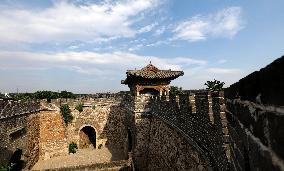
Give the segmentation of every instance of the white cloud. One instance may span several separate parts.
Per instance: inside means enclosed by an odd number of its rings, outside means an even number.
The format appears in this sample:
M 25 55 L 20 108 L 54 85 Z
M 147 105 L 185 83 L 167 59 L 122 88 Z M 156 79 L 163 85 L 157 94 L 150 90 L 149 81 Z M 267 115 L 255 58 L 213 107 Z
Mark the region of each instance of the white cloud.
M 202 15 L 197 15 L 186 21 L 180 23 L 173 29 L 174 35 L 174 39 L 182 40 L 186 40 L 192 42 L 197 41 L 204 40 L 210 37 L 218 37 L 231 38 L 235 36 L 243 27 L 242 10 L 240 7 L 229 7 L 213 14 L 207 15 L 206 16 Z
M 211 65 L 208 61 L 186 57 L 180 57 L 164 58 L 157 56 L 145 56 L 127 52 L 100 53 L 87 51 L 81 52 L 76 52 L 72 51 L 59 53 L 22 52 L 0 52 L 0 68 L 6 71 L 0 73 L 1 77 L 5 77 L 4 82 L 7 81 L 7 86 L 11 82 L 11 78 L 7 77 L 7 73 L 18 73 L 17 75 L 21 75 L 20 73 L 26 73 L 27 76 L 29 71 L 33 74 L 40 72 L 41 74 L 60 69 L 59 73 L 68 73 L 67 77 L 69 76 L 74 80 L 79 79 L 84 80 L 90 77 L 96 80 L 97 84 L 102 84 L 88 89 L 93 90 L 99 87 L 103 88 L 106 83 L 109 89 L 118 90 L 121 88 L 127 89 L 119 84 L 119 80 L 125 78 L 125 72 L 129 69 L 140 69 L 150 63 L 150 61 L 160 69 L 183 70 L 186 74 L 182 77 L 173 81 L 173 85 L 181 86 L 185 89 L 200 89 L 205 87 L 204 84 L 207 80 L 213 80 L 214 78 L 225 82 L 227 86 L 237 81 L 245 75 L 245 72 L 236 68 L 231 68 L 211 67 Z M 46 84 L 43 87 L 51 87 L 55 84 L 51 81 L 62 82 L 61 80 L 52 79 L 50 80 L 44 80 Z M 22 81 L 16 82 L 16 80 L 13 84 L 20 84 L 27 89 L 33 88 L 33 85 L 26 84 Z M 34 79 L 35 86 L 37 82 L 42 82 L 44 78 L 38 76 L 37 78 L 31 77 L 26 79 Z M 78 87 L 84 87 L 88 83 L 81 85 L 74 82 L 72 86 L 76 91 Z M 73 78 L 74 73 L 81 74 L 83 76 L 77 76 Z M 70 86 L 64 84 L 67 90 Z
M 164 27 L 163 25 L 162 27 L 156 30 L 154 34 L 154 35 L 158 36 L 164 33 L 166 29 L 165 25 Z
M 158 4 L 158 0 L 127 0 L 125 1 L 119 1 L 115 3 L 92 4 L 84 5 L 76 5 L 68 1 L 53 1 L 57 2 L 51 7 L 38 11 L 29 9 L 14 9 L 9 8 L 0 10 L 0 42 L 30 42 L 63 41 L 81 40 L 82 41 L 90 41 L 98 39 L 105 39 L 111 37 L 133 37 L 138 31 L 132 27 L 137 21 L 136 19 L 141 13 L 154 8 Z
M 152 31 L 154 27 L 155 27 L 159 24 L 157 23 L 152 23 L 152 24 L 145 26 L 138 30 L 138 33 L 143 33 Z
M 208 68 L 207 71 L 214 74 L 227 74 L 232 76 L 238 74 L 242 73 L 240 72 L 242 71 L 238 69 L 234 69 L 220 68 Z

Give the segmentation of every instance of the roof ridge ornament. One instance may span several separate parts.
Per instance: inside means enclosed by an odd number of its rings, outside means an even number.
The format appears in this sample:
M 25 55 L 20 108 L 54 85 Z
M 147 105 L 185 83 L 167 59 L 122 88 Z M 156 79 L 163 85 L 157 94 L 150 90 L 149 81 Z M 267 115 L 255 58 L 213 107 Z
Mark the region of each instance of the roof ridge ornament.
M 142 71 L 151 72 L 155 72 L 155 73 L 159 71 L 160 71 L 157 67 L 152 64 L 151 65 L 151 60 L 149 65 L 148 63 L 148 65 L 141 69 Z

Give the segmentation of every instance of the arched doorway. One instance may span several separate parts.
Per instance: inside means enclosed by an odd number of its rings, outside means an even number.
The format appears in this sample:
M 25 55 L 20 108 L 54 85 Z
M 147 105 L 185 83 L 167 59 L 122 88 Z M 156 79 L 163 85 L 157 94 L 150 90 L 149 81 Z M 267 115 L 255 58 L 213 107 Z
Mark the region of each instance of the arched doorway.
M 148 95 L 158 95 L 161 93 L 159 91 L 153 88 L 145 88 L 139 92 L 139 94 Z
M 90 126 L 86 126 L 82 128 L 79 133 L 80 139 L 79 144 L 79 148 L 89 148 L 91 147 L 96 148 L 96 132 L 94 128 Z

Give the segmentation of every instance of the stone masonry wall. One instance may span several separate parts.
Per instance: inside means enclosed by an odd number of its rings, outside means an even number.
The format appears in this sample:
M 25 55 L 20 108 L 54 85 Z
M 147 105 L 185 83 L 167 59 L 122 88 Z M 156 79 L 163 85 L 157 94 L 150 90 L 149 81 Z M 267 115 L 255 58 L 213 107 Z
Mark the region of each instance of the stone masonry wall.
M 127 113 L 124 108 L 119 105 L 119 101 L 113 100 L 111 103 L 110 99 L 99 99 L 99 101 L 95 101 L 96 106 L 94 110 L 92 107 L 84 107 L 81 113 L 75 109 L 71 108 L 74 119 L 67 127 L 67 140 L 68 144 L 72 142 L 79 144 L 80 140 L 79 132 L 84 126 L 89 126 L 95 129 L 96 135 L 96 149 L 101 144 L 103 148 L 108 148 L 113 155 L 113 159 L 111 160 L 116 160 L 127 159 L 128 155 L 127 150 L 127 126 L 126 115 Z
M 203 168 L 211 168 L 214 170 L 228 170 L 228 160 L 230 156 L 227 139 L 228 139 L 227 123 L 224 111 L 224 97 L 221 98 L 222 94 L 211 94 L 205 90 L 201 92 L 195 92 L 195 94 L 181 96 L 177 97 L 155 96 L 136 96 L 134 102 L 134 108 L 128 107 L 128 109 L 133 109 L 134 122 L 131 127 L 135 136 L 133 156 L 136 168 L 140 170 L 149 170 L 149 161 L 154 168 L 153 163 L 160 163 L 163 159 L 156 161 L 155 152 L 159 156 L 158 149 L 149 150 L 153 139 L 158 136 L 160 122 L 153 122 L 153 118 L 157 118 L 167 124 L 172 128 L 179 133 L 179 136 L 185 138 L 188 146 L 192 147 L 197 151 L 199 157 L 204 159 L 202 163 L 206 163 L 206 167 L 202 164 Z M 192 164 L 184 163 L 179 167 L 184 168 L 197 167 L 198 163 L 194 160 Z M 167 148 L 175 142 L 177 142 L 173 136 L 173 141 L 169 141 L 168 143 L 161 143 L 161 148 Z M 174 152 L 169 149 L 165 154 L 177 153 L 178 149 L 177 147 Z M 165 161 L 169 161 L 169 157 L 163 156 Z M 156 127 L 152 125 L 154 123 L 159 123 Z M 188 154 L 180 154 L 181 157 Z M 164 167 L 168 163 L 159 166 Z M 151 158 L 149 155 L 151 152 Z
M 168 99 L 165 97 L 161 97 L 157 98 L 152 101 L 152 108 L 151 113 L 155 116 L 159 118 L 170 125 L 183 135 L 182 136 L 186 138 L 189 143 L 196 148 L 198 152 L 202 155 L 211 166 L 215 170 L 228 170 L 228 156 L 229 151 L 226 146 L 225 136 L 226 134 L 224 124 L 226 124 L 226 119 L 221 115 L 222 107 L 222 103 L 219 99 L 220 94 L 211 95 L 210 93 L 205 91 L 206 92 L 195 92 L 195 94 L 187 95 L 182 95 L 178 97 L 173 97 Z
M 203 154 L 200 154 L 194 147 L 189 144 L 185 138 L 178 133 L 176 131 L 163 121 L 157 118 L 152 118 L 150 126 L 150 141 L 148 145 L 148 170 L 158 171 L 159 170 L 177 170 L 181 171 L 194 170 L 198 170 L 203 171 L 208 170 L 212 170 L 209 165 L 203 157 Z
M 39 159 L 39 148 L 40 130 L 40 115 L 38 114 L 34 114 L 30 116 L 29 116 L 28 120 L 27 129 L 28 134 L 27 147 L 27 152 L 26 157 L 27 155 L 27 161 L 26 168 L 30 169 Z
M 283 146 L 284 142 L 284 109 L 276 107 L 259 105 L 248 101 L 242 101 L 238 99 L 227 99 L 227 117 L 229 122 L 230 144 L 231 149 L 232 153 L 232 163 L 235 170 L 243 170 L 247 169 L 254 170 L 284 170 L 284 150 Z
M 52 157 L 66 155 L 68 154 L 68 147 L 66 139 L 65 127 L 66 127 L 61 115 L 59 111 L 41 111 L 40 114 L 40 141 L 39 139 L 40 154 L 39 159 L 43 160 L 48 159 Z
M 283 68 L 284 64 L 284 55 L 264 68 L 249 75 L 242 79 L 225 90 L 226 100 L 226 114 L 228 119 L 229 141 L 231 152 L 231 170 L 256 170 L 260 171 L 273 170 L 284 170 L 284 150 L 283 146 L 284 142 L 284 102 L 283 98 L 284 92 L 284 72 Z

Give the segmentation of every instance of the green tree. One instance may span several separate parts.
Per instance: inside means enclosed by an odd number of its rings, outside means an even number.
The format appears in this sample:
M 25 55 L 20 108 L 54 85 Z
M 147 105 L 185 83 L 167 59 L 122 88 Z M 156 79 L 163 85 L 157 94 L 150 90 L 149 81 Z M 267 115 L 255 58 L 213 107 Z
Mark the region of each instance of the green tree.
M 212 91 L 222 91 L 223 89 L 223 87 L 225 83 L 217 80 L 215 79 L 212 81 L 207 81 L 204 85 L 208 86 L 207 87 L 206 89 Z
M 84 103 L 82 102 L 80 102 L 80 103 L 76 105 L 75 109 L 79 111 L 81 113 L 83 111 L 83 107 Z
M 71 121 L 72 123 L 73 117 L 71 113 L 71 111 L 68 104 L 65 104 L 60 107 L 61 114 L 65 123 L 66 124 L 70 123 Z
M 183 94 L 182 89 L 182 87 L 172 86 L 171 85 L 169 95 L 172 96 L 177 96 L 178 95 Z
M 76 98 L 76 96 L 71 92 L 65 91 L 61 91 L 60 93 L 60 97 L 63 98 Z

